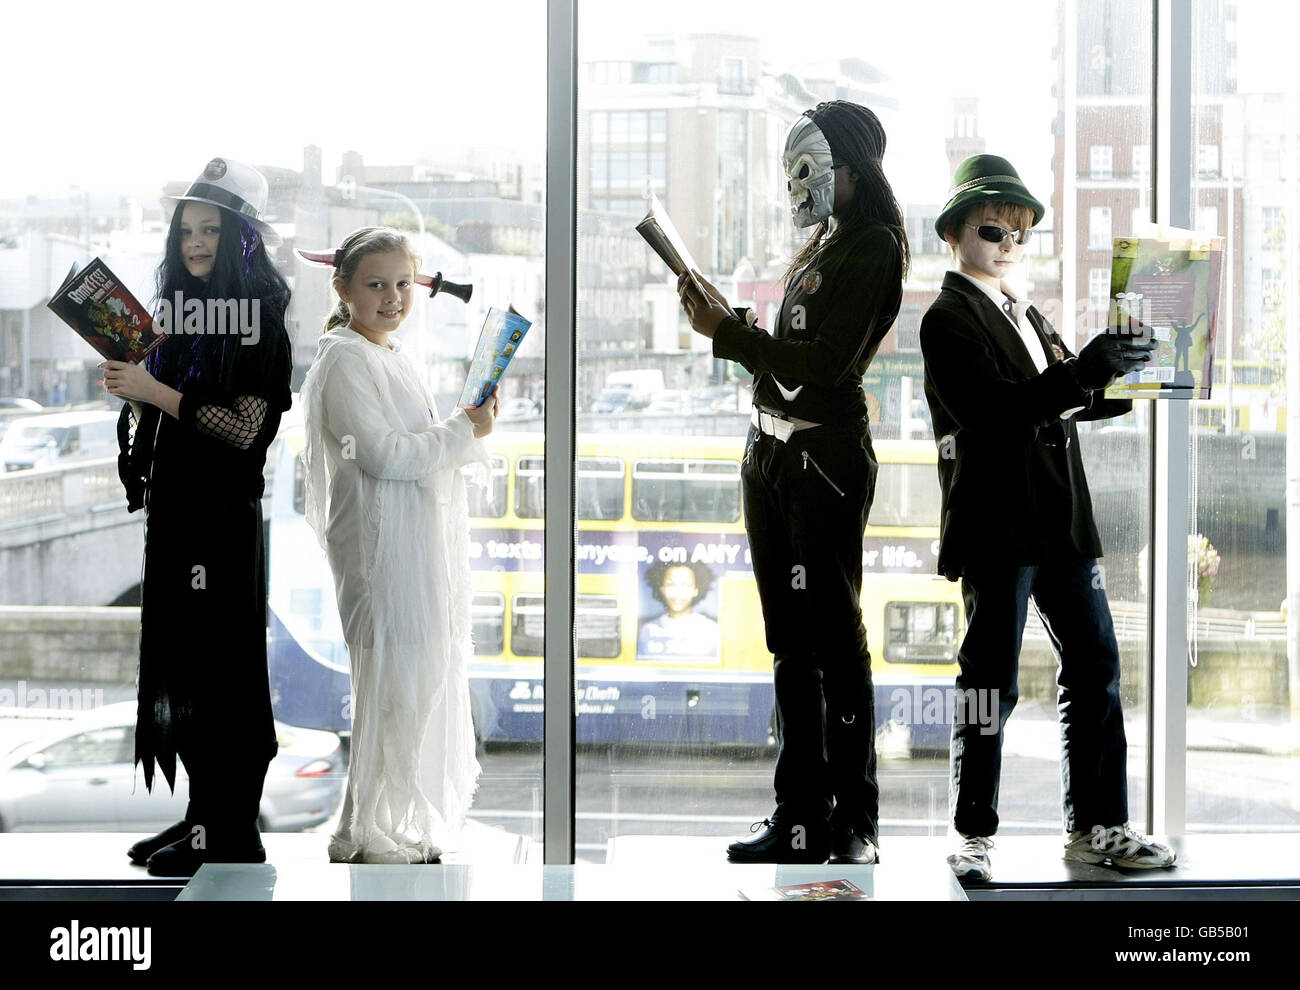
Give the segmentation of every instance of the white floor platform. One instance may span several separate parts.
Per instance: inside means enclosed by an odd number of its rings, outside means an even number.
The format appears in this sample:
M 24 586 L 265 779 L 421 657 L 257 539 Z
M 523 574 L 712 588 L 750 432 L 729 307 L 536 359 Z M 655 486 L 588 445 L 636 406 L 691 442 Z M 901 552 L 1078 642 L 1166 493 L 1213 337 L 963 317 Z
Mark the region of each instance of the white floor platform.
M 845 879 L 876 901 L 939 901 L 1001 899 L 1288 898 L 1300 896 L 1300 843 L 1294 833 L 1197 835 L 1174 838 L 1180 863 L 1170 870 L 1124 871 L 1062 862 L 1060 836 L 999 836 L 992 852 L 994 882 L 962 890 L 944 862 L 951 843 L 942 836 L 884 836 L 881 863 L 873 867 L 732 865 L 725 861 L 726 838 L 625 835 L 610 841 L 604 865 L 544 866 L 537 843 L 503 830 L 471 823 L 456 849 L 449 849 L 441 866 L 352 866 L 327 863 L 325 833 L 265 834 L 268 863 L 207 865 L 192 880 L 156 878 L 128 861 L 124 852 L 140 835 L 110 833 L 13 833 L 0 835 L 0 899 L 76 898 L 127 899 L 149 895 L 150 899 L 307 901 L 314 900 L 586 900 L 661 901 L 728 900 L 769 895 L 773 887 Z

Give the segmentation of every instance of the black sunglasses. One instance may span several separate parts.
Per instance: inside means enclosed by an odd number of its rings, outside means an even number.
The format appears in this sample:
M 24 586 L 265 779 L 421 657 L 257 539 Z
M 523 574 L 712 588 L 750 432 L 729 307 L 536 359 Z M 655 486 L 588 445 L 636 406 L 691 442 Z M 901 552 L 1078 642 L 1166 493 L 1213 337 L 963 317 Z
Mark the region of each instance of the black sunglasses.
M 1007 237 L 1013 237 L 1016 243 L 1020 245 L 1027 243 L 1029 231 L 1023 231 L 1018 234 L 995 225 L 973 225 L 965 222 L 965 226 L 975 230 L 980 238 L 992 243 L 1000 243 Z

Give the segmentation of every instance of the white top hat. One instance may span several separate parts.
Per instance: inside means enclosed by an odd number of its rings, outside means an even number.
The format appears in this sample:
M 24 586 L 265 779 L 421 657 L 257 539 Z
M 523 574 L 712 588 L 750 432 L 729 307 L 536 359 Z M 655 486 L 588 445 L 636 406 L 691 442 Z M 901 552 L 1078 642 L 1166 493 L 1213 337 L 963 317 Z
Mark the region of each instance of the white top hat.
M 266 178 L 255 168 L 234 160 L 217 157 L 208 162 L 203 172 L 190 186 L 184 195 L 178 197 L 164 196 L 164 202 L 175 203 L 186 201 L 204 202 L 235 212 L 257 229 L 265 243 L 278 244 L 280 237 L 263 218 L 267 205 L 269 188 Z

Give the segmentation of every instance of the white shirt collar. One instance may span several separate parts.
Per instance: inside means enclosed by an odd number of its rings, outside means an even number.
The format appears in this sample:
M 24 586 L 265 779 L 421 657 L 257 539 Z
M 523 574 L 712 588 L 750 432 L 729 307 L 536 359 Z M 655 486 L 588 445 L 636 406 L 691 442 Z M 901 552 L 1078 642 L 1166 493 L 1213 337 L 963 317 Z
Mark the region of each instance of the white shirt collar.
M 1015 306 L 1018 316 L 1022 316 L 1031 304 L 1028 298 L 1014 289 L 1004 280 L 1000 281 L 998 288 L 994 288 L 986 282 L 968 274 L 955 267 L 952 271 L 966 279 L 982 291 L 1001 309 L 1007 296 L 1015 301 Z
M 997 288 L 954 267 L 951 271 L 961 276 L 980 289 L 1009 320 L 1018 332 L 1035 367 L 1041 372 L 1047 368 L 1047 359 L 1041 342 L 1033 327 L 1024 316 L 1032 304 L 1027 297 L 1023 297 L 1002 280 Z M 1009 316 L 1003 307 L 1008 298 L 1013 300 L 1014 319 Z

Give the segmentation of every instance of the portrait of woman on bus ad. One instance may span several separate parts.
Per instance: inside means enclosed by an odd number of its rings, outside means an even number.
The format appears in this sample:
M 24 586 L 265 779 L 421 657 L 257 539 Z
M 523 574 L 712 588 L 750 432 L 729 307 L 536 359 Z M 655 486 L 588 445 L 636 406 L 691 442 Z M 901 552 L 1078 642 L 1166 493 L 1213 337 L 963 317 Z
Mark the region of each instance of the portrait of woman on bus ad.
M 644 568 L 640 604 L 641 623 L 638 638 L 637 655 L 640 660 L 685 660 L 718 659 L 720 646 L 716 585 L 718 576 L 710 566 L 702 562 L 685 563 L 657 561 Z

